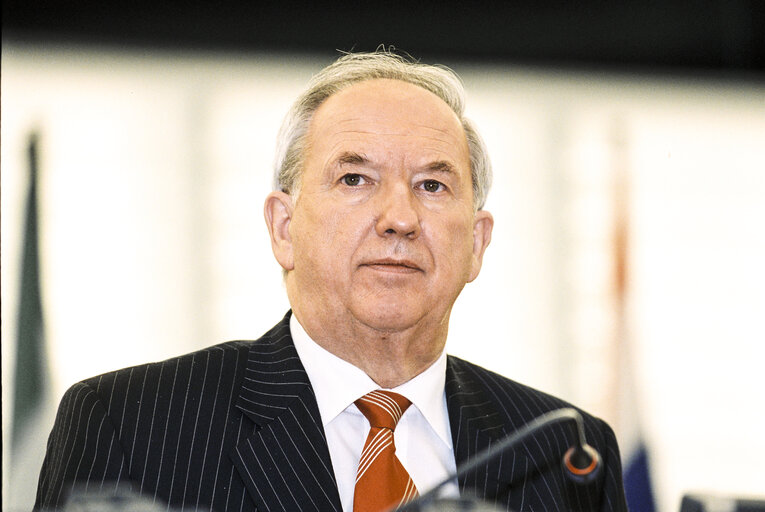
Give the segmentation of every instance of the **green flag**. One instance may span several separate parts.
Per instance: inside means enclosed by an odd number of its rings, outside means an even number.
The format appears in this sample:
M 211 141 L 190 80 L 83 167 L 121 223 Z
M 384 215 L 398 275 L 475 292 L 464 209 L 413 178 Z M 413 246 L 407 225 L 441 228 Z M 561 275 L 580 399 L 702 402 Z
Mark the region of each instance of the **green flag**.
M 44 391 L 46 367 L 44 345 L 42 308 L 39 273 L 37 184 L 38 178 L 38 134 L 32 133 L 29 138 L 28 157 L 30 175 L 24 220 L 21 282 L 17 331 L 16 366 L 14 387 L 12 452 L 17 453 L 23 433 L 29 429 L 43 399 Z

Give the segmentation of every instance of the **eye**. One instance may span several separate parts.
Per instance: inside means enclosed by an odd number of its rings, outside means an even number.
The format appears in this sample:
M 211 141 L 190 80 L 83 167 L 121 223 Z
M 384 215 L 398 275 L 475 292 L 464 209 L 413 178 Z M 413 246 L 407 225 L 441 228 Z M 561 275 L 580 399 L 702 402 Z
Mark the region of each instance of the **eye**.
M 427 180 L 423 182 L 422 186 L 425 191 L 430 193 L 434 193 L 439 192 L 443 190 L 444 186 L 441 182 L 434 180 Z
M 346 174 L 340 179 L 345 185 L 353 187 L 360 185 L 364 183 L 364 178 L 359 174 Z

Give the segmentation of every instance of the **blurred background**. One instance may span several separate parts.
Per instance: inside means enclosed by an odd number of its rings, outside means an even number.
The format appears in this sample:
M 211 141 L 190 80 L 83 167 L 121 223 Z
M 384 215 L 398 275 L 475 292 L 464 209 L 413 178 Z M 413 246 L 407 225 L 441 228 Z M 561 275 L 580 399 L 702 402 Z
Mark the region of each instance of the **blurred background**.
M 446 64 L 463 76 L 468 95 L 468 112 L 487 140 L 496 175 L 487 205 L 497 223 L 481 276 L 465 289 L 454 310 L 447 351 L 573 402 L 610 422 L 619 437 L 632 511 L 678 510 L 681 495 L 691 492 L 728 496 L 761 496 L 765 494 L 765 133 L 765 16 L 754 1 L 532 3 L 377 3 L 364 9 L 285 1 L 272 5 L 238 1 L 220 4 L 176 1 L 124 3 L 4 0 L 3 5 L 2 78 L 2 352 L 3 510 L 29 510 L 57 402 L 69 384 L 120 367 L 169 357 L 230 339 L 256 339 L 286 312 L 288 305 L 262 217 L 262 201 L 270 189 L 275 138 L 283 115 L 312 75 L 345 50 L 372 50 L 380 44 L 392 45 L 426 62 Z

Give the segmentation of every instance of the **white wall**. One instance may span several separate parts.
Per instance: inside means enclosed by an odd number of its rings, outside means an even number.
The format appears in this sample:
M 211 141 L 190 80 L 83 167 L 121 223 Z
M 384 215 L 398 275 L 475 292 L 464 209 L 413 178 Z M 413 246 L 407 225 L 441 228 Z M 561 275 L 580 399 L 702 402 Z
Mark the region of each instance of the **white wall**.
M 481 277 L 466 288 L 455 309 L 448 348 L 452 352 L 584 406 L 615 424 L 624 443 L 630 427 L 618 413 L 624 379 L 636 382 L 636 415 L 649 444 L 661 510 L 676 510 L 681 492 L 692 490 L 762 494 L 765 418 L 763 382 L 765 289 L 765 88 L 735 84 L 554 73 L 515 68 L 490 68 L 454 64 L 468 87 L 468 110 L 485 135 L 495 167 L 495 184 L 486 207 L 495 214 L 496 228 Z M 258 337 L 288 308 L 262 219 L 262 200 L 269 189 L 275 136 L 283 113 L 311 75 L 328 62 L 288 56 L 140 54 L 2 45 L 2 263 L 3 441 L 9 443 L 21 222 L 25 185 L 24 139 L 34 126 L 42 135 L 41 218 L 43 289 L 53 402 L 76 380 L 123 366 L 167 357 L 228 339 Z M 613 184 L 622 171 L 629 187 L 630 262 L 629 315 L 620 328 L 612 293 Z M 18 484 L 23 465 L 4 452 L 4 477 L 6 505 L 26 509 L 33 493 Z M 631 373 L 620 370 L 617 337 L 626 331 L 634 359 Z M 40 465 L 33 457 L 26 460 L 33 474 Z

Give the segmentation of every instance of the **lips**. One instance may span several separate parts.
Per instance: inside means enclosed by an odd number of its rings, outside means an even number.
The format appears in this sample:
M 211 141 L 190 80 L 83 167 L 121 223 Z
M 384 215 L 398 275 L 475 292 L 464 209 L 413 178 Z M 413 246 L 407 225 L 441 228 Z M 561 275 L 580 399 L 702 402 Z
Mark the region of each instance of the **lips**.
M 405 259 L 384 258 L 364 262 L 361 266 L 364 267 L 369 267 L 376 270 L 392 272 L 421 272 L 422 268 L 413 261 Z

